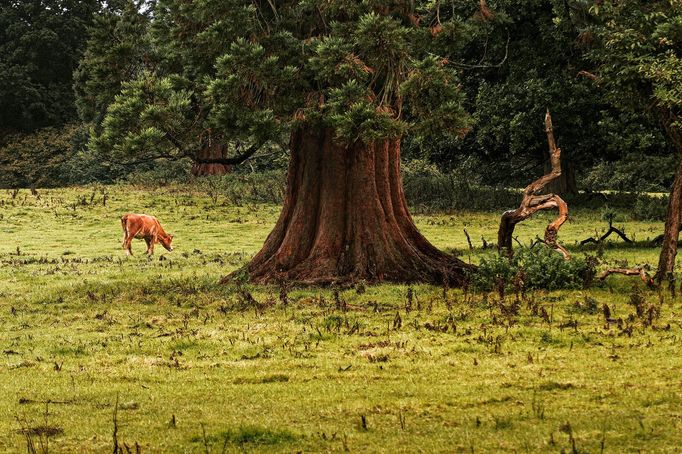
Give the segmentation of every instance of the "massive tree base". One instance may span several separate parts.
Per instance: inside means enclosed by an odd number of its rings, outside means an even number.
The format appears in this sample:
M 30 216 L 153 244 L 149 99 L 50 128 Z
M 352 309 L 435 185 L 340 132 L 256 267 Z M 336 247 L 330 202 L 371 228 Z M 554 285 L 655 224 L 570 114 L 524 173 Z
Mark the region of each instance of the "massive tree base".
M 347 283 L 362 280 L 369 282 L 423 282 L 461 286 L 466 280 L 466 270 L 473 268 L 462 261 L 435 248 L 418 231 L 408 211 L 400 175 L 400 139 L 384 140 L 366 144 L 359 141 L 351 145 L 337 143 L 332 129 L 301 129 L 292 133 L 286 197 L 279 220 L 260 251 L 246 268 L 250 280 L 255 283 L 273 283 L 288 281 L 309 284 Z

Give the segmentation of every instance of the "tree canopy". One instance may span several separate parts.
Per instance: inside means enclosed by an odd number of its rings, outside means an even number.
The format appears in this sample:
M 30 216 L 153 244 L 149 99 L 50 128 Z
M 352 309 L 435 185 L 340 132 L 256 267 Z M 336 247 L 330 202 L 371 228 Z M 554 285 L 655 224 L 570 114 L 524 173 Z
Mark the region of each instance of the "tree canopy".
M 0 106 L 0 132 L 30 132 L 42 127 L 61 125 L 76 118 L 71 76 L 81 57 L 85 43 L 86 30 L 100 4 L 99 0 L 12 0 L 3 2 L 0 6 Z
M 209 142 L 221 143 L 239 157 L 269 142 L 280 143 L 296 121 L 320 121 L 335 129 L 339 136 L 350 140 L 400 135 L 407 131 L 420 136 L 462 135 L 470 125 L 462 106 L 457 69 L 443 56 L 466 27 L 449 9 L 443 11 L 432 2 L 324 2 L 297 1 L 270 3 L 160 0 L 154 7 L 152 24 L 147 34 L 152 64 L 121 84 L 122 90 L 109 106 L 101 131 L 92 141 L 93 149 L 110 150 L 127 159 L 177 158 L 195 154 Z M 110 76 L 82 64 L 82 79 L 97 92 Z M 119 55 L 97 51 L 107 39 L 94 34 L 86 57 L 97 54 L 97 60 L 118 60 Z

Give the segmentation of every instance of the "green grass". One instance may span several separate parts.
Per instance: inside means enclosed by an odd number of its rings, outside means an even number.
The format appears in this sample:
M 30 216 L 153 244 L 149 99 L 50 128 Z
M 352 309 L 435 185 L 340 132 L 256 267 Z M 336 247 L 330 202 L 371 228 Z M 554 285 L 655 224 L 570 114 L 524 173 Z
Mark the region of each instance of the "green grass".
M 185 186 L 155 190 L 110 186 L 105 207 L 99 190 L 80 188 L 40 191 L 40 200 L 23 190 L 13 199 L 9 192 L 0 193 L 0 452 L 26 452 L 27 439 L 49 438 L 50 452 L 105 452 L 113 449 L 113 414 L 117 407 L 118 443 L 139 444 L 144 452 L 318 452 L 350 450 L 356 452 L 571 452 L 573 444 L 581 452 L 675 452 L 682 443 L 682 393 L 680 389 L 682 298 L 646 290 L 645 303 L 661 311 L 651 324 L 636 315 L 630 300 L 635 279 L 617 276 L 587 291 L 528 292 L 514 313 L 514 295 L 476 294 L 424 285 L 413 286 L 414 299 L 409 303 L 407 285 L 384 285 L 339 289 L 290 289 L 284 304 L 278 287 L 217 286 L 218 278 L 242 265 L 259 248 L 276 220 L 278 206 L 227 206 Z M 420 230 L 435 244 L 475 263 L 484 255 L 481 238 L 494 243 L 500 213 L 456 213 L 415 217 Z M 127 211 L 153 213 L 176 238 L 173 254 L 159 249 L 151 260 L 143 255 L 144 241 L 133 243 L 134 257 L 123 256 L 119 216 Z M 656 263 L 657 251 L 644 243 L 662 230 L 660 223 L 617 222 L 640 243 L 627 247 L 616 241 L 604 246 L 602 267 L 617 264 Z M 596 212 L 576 210 L 559 237 L 577 255 L 597 253 L 596 247 L 581 249 L 576 242 L 607 226 Z M 543 214 L 518 227 L 519 240 L 526 244 L 542 232 L 551 214 Z M 606 323 L 601 308 L 604 303 L 621 323 Z M 476 249 L 470 252 L 462 229 L 467 228 Z

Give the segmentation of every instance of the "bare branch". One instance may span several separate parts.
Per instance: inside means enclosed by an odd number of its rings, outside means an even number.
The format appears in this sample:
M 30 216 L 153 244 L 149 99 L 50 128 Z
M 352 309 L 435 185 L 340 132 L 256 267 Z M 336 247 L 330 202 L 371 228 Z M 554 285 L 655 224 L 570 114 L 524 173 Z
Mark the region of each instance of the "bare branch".
M 240 164 L 253 156 L 261 147 L 261 143 L 256 143 L 249 147 L 242 153 L 234 157 L 228 158 L 223 157 L 221 158 L 206 158 L 192 157 L 193 161 L 199 164 L 212 164 L 235 165 Z
M 656 287 L 654 279 L 650 277 L 643 267 L 636 267 L 634 268 L 618 268 L 608 269 L 603 272 L 598 276 L 601 281 L 605 280 L 609 275 L 614 274 L 620 274 L 628 276 L 639 276 L 640 278 L 647 286 Z

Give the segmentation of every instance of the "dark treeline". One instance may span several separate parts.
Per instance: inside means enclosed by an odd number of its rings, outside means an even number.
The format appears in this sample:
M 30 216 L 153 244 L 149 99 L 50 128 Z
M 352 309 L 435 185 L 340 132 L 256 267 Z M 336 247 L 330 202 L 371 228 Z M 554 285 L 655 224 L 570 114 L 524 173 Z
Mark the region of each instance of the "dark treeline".
M 4 187 L 54 186 L 98 181 L 111 182 L 138 171 L 162 172 L 164 178 L 226 173 L 232 170 L 281 167 L 287 150 L 285 133 L 279 141 L 257 137 L 260 126 L 241 125 L 241 130 L 219 124 L 215 100 L 207 92 L 216 78 L 219 61 L 253 12 L 239 2 L 182 1 L 14 0 L 0 5 L 0 184 Z M 644 48 L 636 23 L 624 23 L 623 30 L 608 30 L 602 24 L 620 14 L 601 1 L 528 0 L 405 3 L 417 26 L 426 28 L 439 43 L 440 55 L 459 75 L 467 133 L 460 138 L 403 136 L 403 159 L 427 160 L 444 173 L 452 172 L 482 186 L 522 186 L 549 166 L 542 120 L 546 108 L 551 109 L 563 154 L 564 175 L 551 190 L 565 194 L 581 190 L 669 191 L 678 159 L 655 104 L 640 95 L 633 96 L 633 86 L 646 84 L 646 63 L 623 43 L 613 45 L 614 39 L 628 40 Z M 625 18 L 653 28 L 662 58 L 651 71 L 675 70 L 665 55 L 679 55 L 679 24 L 653 24 L 642 2 L 624 2 L 639 10 L 639 17 Z M 445 20 L 452 16 L 460 18 L 455 26 Z

